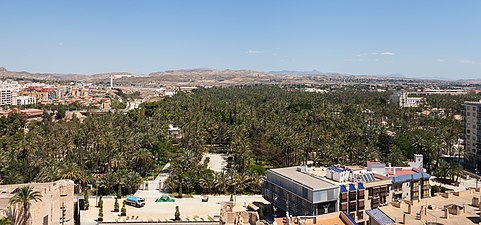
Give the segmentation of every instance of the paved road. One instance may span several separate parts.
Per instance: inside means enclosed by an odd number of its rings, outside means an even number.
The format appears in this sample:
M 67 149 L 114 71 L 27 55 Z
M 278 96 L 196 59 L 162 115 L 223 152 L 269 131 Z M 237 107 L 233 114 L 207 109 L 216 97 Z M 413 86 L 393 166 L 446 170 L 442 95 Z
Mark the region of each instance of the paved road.
M 434 178 L 436 177 L 432 176 L 430 180 L 430 184 L 433 185 L 438 185 L 451 189 L 455 191 L 463 191 L 471 187 L 476 187 L 476 179 L 471 177 L 470 179 L 464 179 L 460 178 L 459 181 L 460 182 L 459 186 L 455 186 L 447 184 L 440 183 L 435 181 Z M 478 183 L 478 187 L 481 187 L 481 181 L 479 182 Z
M 165 171 L 170 167 L 170 163 L 167 163 L 160 172 L 157 176 L 153 181 L 145 181 L 144 184 L 142 184 L 139 190 L 159 190 L 159 191 L 163 190 L 165 180 L 168 178 L 169 174 L 169 173 Z

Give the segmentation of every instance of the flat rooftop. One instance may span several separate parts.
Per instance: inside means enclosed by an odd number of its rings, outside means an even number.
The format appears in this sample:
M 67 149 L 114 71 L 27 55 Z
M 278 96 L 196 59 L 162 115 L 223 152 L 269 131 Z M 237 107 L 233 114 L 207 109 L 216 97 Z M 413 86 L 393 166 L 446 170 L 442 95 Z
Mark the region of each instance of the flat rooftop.
M 414 174 L 418 172 L 412 170 L 411 168 L 407 169 L 403 168 L 398 168 L 392 167 L 394 168 L 386 168 L 386 174 L 389 174 L 389 176 L 401 176 L 410 174 Z
M 396 221 L 397 224 L 402 224 L 403 214 L 406 214 L 406 220 L 404 224 L 415 225 L 422 225 L 426 222 L 435 222 L 446 225 L 476 224 L 478 224 L 481 220 L 479 214 L 479 208 L 471 205 L 473 197 L 480 197 L 480 192 L 477 192 L 474 189 L 461 192 L 458 197 L 452 193 L 450 193 L 448 198 L 439 195 L 434 197 L 423 199 L 419 201 L 413 201 L 412 214 L 407 214 L 408 207 L 406 203 L 402 203 L 399 208 L 392 205 L 385 206 L 378 208 L 381 210 L 387 215 Z M 456 215 L 450 214 L 448 219 L 445 218 L 443 209 L 444 207 L 453 204 L 462 207 L 462 206 L 466 207 L 466 212 L 460 215 Z M 421 206 L 425 207 L 430 206 L 431 209 L 427 208 L 427 214 L 422 216 L 422 220 L 417 219 L 416 216 L 421 210 Z
M 275 218 L 275 221 L 277 225 L 327 225 L 348 225 L 353 224 L 349 222 L 351 221 L 344 221 L 346 220 L 341 217 L 341 212 L 335 212 L 331 213 L 320 215 L 313 217 L 302 217 L 301 215 L 301 221 L 296 220 L 298 219 L 292 219 L 289 224 L 288 222 L 286 218 Z
M 475 105 L 481 105 L 481 100 L 479 101 L 468 101 L 464 102 L 464 104 Z
M 281 168 L 269 170 L 272 172 L 288 179 L 305 186 L 313 190 L 332 188 L 337 188 L 337 186 L 330 182 L 328 182 L 326 178 L 322 178 L 314 175 L 310 175 L 305 172 L 303 172 L 297 171 L 297 167 L 284 167 L 286 168 Z

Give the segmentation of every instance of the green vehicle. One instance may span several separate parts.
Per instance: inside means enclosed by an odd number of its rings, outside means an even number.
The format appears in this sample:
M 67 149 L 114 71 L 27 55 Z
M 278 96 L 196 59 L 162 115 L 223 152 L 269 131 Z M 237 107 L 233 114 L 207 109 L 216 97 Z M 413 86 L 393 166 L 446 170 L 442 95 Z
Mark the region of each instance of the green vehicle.
M 155 202 L 175 202 L 175 199 L 170 197 L 170 196 L 167 195 L 163 195 L 163 196 L 155 200 Z

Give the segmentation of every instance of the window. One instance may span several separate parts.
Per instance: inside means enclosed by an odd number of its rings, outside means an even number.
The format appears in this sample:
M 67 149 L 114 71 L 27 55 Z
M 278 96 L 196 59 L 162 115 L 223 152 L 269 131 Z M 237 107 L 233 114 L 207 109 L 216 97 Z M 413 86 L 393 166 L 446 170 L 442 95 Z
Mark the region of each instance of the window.
M 364 210 L 364 200 L 359 200 L 358 205 L 358 209 L 360 210 Z
M 429 197 L 429 190 L 424 190 L 423 193 L 423 198 Z
M 413 190 L 414 188 L 418 188 L 419 184 L 418 182 L 413 182 L 412 186 Z
M 364 190 L 359 190 L 359 191 L 358 195 L 360 199 L 364 198 Z
M 356 192 L 352 192 L 350 193 L 349 194 L 349 199 L 350 201 L 355 200 L 356 200 L 356 196 L 357 196 Z
M 363 212 L 358 212 L 357 215 L 358 220 L 364 219 L 363 218 Z
M 303 187 L 302 190 L 303 193 L 302 196 L 304 199 L 308 199 L 308 192 L 307 188 Z
M 349 204 L 349 210 L 350 212 L 355 211 L 356 211 L 356 205 L 357 207 L 356 202 L 353 202 Z

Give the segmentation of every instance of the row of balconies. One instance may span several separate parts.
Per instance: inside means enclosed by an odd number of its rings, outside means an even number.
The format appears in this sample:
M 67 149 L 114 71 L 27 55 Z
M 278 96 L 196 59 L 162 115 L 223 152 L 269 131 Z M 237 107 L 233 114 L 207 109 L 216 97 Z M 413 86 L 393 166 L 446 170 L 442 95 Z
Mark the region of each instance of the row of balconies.
M 340 211 L 347 211 L 351 212 L 355 211 L 364 210 L 365 208 L 364 200 L 357 200 L 359 201 L 349 203 L 345 202 L 346 203 L 341 203 Z
M 364 194 L 364 190 L 360 190 L 356 192 L 354 191 L 349 192 L 349 194 L 347 193 L 341 193 L 341 202 L 354 201 L 358 199 L 364 199 L 365 195 Z M 348 198 L 349 196 L 349 200 Z

